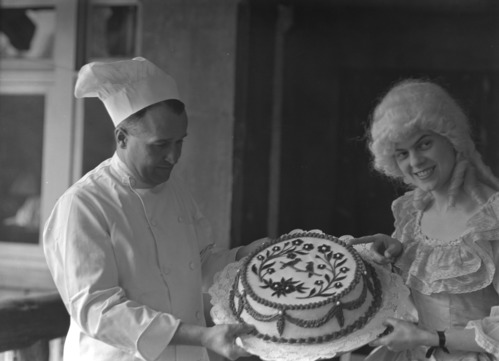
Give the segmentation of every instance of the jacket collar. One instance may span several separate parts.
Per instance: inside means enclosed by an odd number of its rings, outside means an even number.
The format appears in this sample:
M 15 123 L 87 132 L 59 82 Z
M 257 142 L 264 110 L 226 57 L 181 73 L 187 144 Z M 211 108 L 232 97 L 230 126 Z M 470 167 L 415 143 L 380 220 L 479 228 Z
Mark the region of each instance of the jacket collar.
M 149 189 L 153 191 L 158 191 L 162 189 L 167 182 L 165 182 L 154 187 L 147 185 L 139 180 L 135 177 L 134 177 L 132 173 L 124 162 L 118 156 L 116 151 L 111 158 L 111 165 L 112 169 L 116 172 L 120 180 L 123 185 L 135 189 Z

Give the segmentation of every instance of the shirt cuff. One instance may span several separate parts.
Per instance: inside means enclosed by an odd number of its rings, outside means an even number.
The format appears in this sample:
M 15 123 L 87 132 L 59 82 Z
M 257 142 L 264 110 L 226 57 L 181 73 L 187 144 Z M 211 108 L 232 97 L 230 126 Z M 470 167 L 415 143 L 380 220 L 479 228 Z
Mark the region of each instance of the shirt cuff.
M 180 324 L 180 320 L 174 317 L 172 314 L 162 313 L 155 317 L 152 321 L 143 333 L 142 333 L 137 342 L 137 354 L 136 356 L 148 361 L 156 360 L 169 344 Z

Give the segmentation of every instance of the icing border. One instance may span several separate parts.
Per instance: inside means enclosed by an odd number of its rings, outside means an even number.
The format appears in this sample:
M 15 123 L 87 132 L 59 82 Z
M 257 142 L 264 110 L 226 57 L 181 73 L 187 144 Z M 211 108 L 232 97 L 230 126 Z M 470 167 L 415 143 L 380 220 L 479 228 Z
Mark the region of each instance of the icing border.
M 357 330 L 364 326 L 375 315 L 382 305 L 382 285 L 373 266 L 363 260 L 367 269 L 366 275 L 363 276 L 365 283 L 364 289 L 368 289 L 371 293 L 373 298 L 369 307 L 366 312 L 353 323 L 342 329 L 319 337 L 297 338 L 287 338 L 267 335 L 256 331 L 251 334 L 263 340 L 276 343 L 295 344 L 311 344 L 322 343 L 336 340 Z M 238 281 L 237 275 L 230 293 L 229 305 L 233 314 L 239 322 L 247 324 L 240 316 L 243 307 L 241 299 L 238 310 L 236 311 L 234 299 L 236 296 Z M 346 305 L 354 304 L 359 300 L 355 300 Z M 269 319 L 280 317 L 273 315 Z M 239 295 L 240 299 L 245 295 Z

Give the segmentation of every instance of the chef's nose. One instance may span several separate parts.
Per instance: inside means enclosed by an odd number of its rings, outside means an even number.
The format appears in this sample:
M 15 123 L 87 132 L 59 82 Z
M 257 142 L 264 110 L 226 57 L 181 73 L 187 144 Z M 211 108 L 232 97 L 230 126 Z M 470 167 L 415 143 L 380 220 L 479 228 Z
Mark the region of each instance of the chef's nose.
M 180 156 L 180 154 L 181 150 L 177 147 L 175 146 L 171 146 L 173 147 L 168 147 L 167 151 L 166 149 L 165 160 L 171 164 L 176 164 Z

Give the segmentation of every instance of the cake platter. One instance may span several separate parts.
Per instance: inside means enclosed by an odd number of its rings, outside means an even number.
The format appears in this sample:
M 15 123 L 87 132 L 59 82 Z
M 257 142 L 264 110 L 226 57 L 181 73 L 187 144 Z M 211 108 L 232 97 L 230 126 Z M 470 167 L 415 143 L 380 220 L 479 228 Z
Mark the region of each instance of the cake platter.
M 314 361 L 319 359 L 332 358 L 359 348 L 376 339 L 386 328 L 382 322 L 388 317 L 407 318 L 411 312 L 408 300 L 409 296 L 409 291 L 403 283 L 401 277 L 393 273 L 385 266 L 378 265 L 370 259 L 368 248 L 364 245 L 354 246 L 362 257 L 375 268 L 383 290 L 383 296 L 381 308 L 368 322 L 363 328 L 354 332 L 346 337 L 328 342 L 313 344 L 292 344 L 272 343 L 251 335 L 243 336 L 237 339 L 238 344 L 248 352 L 257 356 L 266 361 Z M 214 283 L 209 290 L 211 297 L 212 308 L 210 314 L 215 324 L 224 324 L 239 323 L 231 311 L 229 303 L 229 294 L 234 280 L 245 259 L 243 259 L 228 265 L 220 272 L 215 275 Z M 345 240 L 348 236 L 339 237 Z

